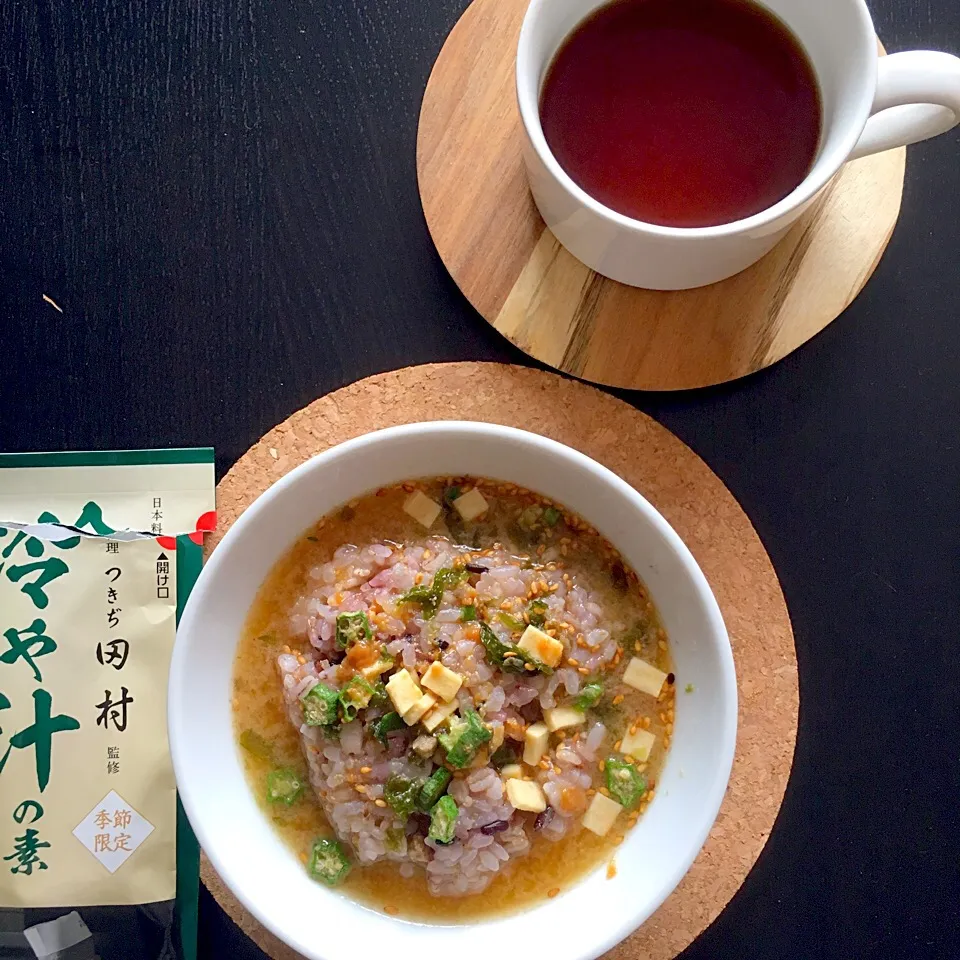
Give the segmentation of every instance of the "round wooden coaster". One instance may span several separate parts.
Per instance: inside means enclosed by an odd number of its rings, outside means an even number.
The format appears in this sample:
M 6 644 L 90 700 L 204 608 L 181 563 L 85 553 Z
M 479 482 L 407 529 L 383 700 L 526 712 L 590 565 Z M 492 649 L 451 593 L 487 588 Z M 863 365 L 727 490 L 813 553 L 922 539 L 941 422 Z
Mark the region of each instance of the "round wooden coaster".
M 737 891 L 764 846 L 780 806 L 790 770 L 797 730 L 798 698 L 797 666 L 790 621 L 775 571 L 751 523 L 717 476 L 684 444 L 656 422 L 625 403 L 583 384 L 531 368 L 467 362 L 414 367 L 365 379 L 318 400 L 289 418 L 252 447 L 217 485 L 219 527 L 211 547 L 255 498 L 292 468 L 333 445 L 378 428 L 437 419 L 477 420 L 525 428 L 575 447 L 617 472 L 652 502 L 680 534 L 700 564 L 717 597 L 731 637 L 740 693 L 737 751 L 727 796 L 708 842 L 680 886 L 646 924 L 607 956 L 620 960 L 666 960 L 675 956 L 712 922 Z M 263 928 L 238 903 L 204 858 L 201 869 L 204 883 L 232 919 L 273 959 L 292 960 L 298 956 Z
M 483 317 L 524 352 L 546 364 L 586 380 L 624 388 L 671 390 L 716 384 L 749 374 L 779 361 L 828 325 L 852 302 L 872 274 L 890 239 L 900 210 L 906 149 L 893 150 L 846 165 L 819 200 L 766 257 L 743 273 L 711 286 L 689 291 L 664 292 L 636 289 L 599 276 L 567 252 L 546 228 L 531 198 L 521 156 L 521 133 L 514 88 L 514 57 L 526 4 L 517 0 L 473 0 L 447 39 L 428 82 L 420 114 L 417 153 L 419 187 L 427 223 L 442 260 L 466 297 Z

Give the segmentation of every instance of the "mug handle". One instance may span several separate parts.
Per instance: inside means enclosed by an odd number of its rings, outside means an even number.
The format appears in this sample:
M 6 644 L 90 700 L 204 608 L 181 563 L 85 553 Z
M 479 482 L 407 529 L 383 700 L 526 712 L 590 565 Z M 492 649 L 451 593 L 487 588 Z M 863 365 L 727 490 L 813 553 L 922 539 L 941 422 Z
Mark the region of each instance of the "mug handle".
M 879 59 L 877 88 L 871 114 L 861 137 L 850 156 L 852 160 L 882 151 L 918 142 L 945 133 L 960 122 L 960 58 L 942 52 L 928 51 L 913 51 L 893 54 Z

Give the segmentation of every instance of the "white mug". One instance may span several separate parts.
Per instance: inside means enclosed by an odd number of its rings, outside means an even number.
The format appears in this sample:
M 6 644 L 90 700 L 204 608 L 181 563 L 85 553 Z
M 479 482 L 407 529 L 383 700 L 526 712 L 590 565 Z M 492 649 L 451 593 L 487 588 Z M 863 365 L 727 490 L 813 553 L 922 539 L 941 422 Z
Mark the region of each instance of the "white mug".
M 824 114 L 819 151 L 810 173 L 788 196 L 762 212 L 732 223 L 702 228 L 674 228 L 641 222 L 612 210 L 588 195 L 561 167 L 546 142 L 540 120 L 539 103 L 543 78 L 564 40 L 592 12 L 608 0 L 531 0 L 521 29 L 516 64 L 517 95 L 524 136 L 524 156 L 534 200 L 548 228 L 573 255 L 598 273 L 625 284 L 654 289 L 687 289 L 716 282 L 745 269 L 769 251 L 817 197 L 846 161 L 939 135 L 960 122 L 960 59 L 945 53 L 918 51 L 879 57 L 874 27 L 864 0 L 762 0 L 764 5 L 789 27 L 805 49 L 819 81 Z

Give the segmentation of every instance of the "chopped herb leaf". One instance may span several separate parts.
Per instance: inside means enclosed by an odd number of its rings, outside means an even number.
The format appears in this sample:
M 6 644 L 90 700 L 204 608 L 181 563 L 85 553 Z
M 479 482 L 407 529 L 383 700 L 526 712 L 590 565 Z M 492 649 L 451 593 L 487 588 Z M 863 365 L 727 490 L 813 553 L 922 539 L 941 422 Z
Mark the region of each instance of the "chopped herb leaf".
M 391 703 L 384 682 L 378 682 L 373 685 L 373 693 L 370 698 L 369 702 L 367 706 L 371 708 L 383 709 L 389 707 Z
M 401 717 L 395 712 L 389 712 L 375 721 L 373 725 L 373 731 L 374 735 L 378 741 L 385 746 L 387 742 L 387 735 L 391 732 L 402 729 L 405 726 Z
M 421 585 L 413 587 L 399 598 L 400 602 L 407 603 L 415 603 L 420 605 L 425 618 L 430 619 L 436 614 L 445 591 L 454 588 L 463 582 L 467 575 L 467 571 L 463 568 L 443 568 L 437 571 L 430 586 Z
M 495 769 L 501 769 L 505 766 L 518 762 L 518 753 L 516 749 L 512 744 L 504 743 L 492 754 L 490 760 Z
M 461 614 L 460 618 L 461 622 L 469 622 L 476 621 L 477 617 L 476 605 L 466 605 L 461 607 Z
M 497 615 L 497 619 L 511 630 L 517 632 L 522 632 L 525 627 L 524 622 L 518 618 L 506 612 L 501 611 Z
M 384 798 L 390 807 L 402 818 L 408 817 L 416 808 L 416 803 L 423 781 L 414 780 L 398 775 L 392 775 L 384 787 Z
M 501 667 L 505 672 L 519 674 L 528 672 L 539 671 L 547 675 L 552 675 L 552 670 L 544 664 L 534 660 L 516 647 L 501 640 L 488 624 L 480 623 L 481 640 L 486 652 L 487 659 L 491 664 Z M 531 670 L 526 670 L 529 663 Z
M 527 612 L 530 624 L 539 628 L 546 624 L 548 607 L 544 600 L 539 599 L 533 601 L 529 604 Z
M 389 828 L 385 834 L 385 847 L 391 852 L 403 855 L 407 850 L 407 842 L 405 828 Z
M 512 647 L 500 640 L 496 633 L 484 622 L 479 623 L 481 642 L 485 649 L 487 658 L 493 665 L 503 666 L 504 658 L 513 651 Z

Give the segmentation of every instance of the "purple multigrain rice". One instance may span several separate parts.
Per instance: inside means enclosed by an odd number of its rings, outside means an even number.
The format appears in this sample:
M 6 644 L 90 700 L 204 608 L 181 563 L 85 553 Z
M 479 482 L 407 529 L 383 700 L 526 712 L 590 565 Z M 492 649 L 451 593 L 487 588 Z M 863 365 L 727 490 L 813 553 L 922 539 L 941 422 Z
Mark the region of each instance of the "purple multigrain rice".
M 504 831 L 509 828 L 509 820 L 496 820 L 481 827 L 481 833 L 488 835 L 493 835 Z
M 565 666 L 550 676 L 505 674 L 487 661 L 484 646 L 471 638 L 470 624 L 460 623 L 461 605 L 474 602 L 474 589 L 487 605 L 498 605 L 507 597 L 526 597 L 534 581 L 546 580 L 548 617 L 564 620 L 593 647 L 576 652 L 582 666 L 591 672 L 612 661 L 618 647 L 612 637 L 628 625 L 604 620 L 595 595 L 559 571 L 523 567 L 504 549 L 493 550 L 480 564 L 470 564 L 473 585 L 446 591 L 434 618 L 426 619 L 419 610 L 407 621 L 398 617 L 398 597 L 419 581 L 425 583 L 462 552 L 440 537 L 403 547 L 378 543 L 362 547 L 346 545 L 336 549 L 332 560 L 311 570 L 302 598 L 291 613 L 290 627 L 306 635 L 318 659 L 303 662 L 294 654 L 277 656 L 289 718 L 299 731 L 312 786 L 332 828 L 352 848 L 360 865 L 388 859 L 398 863 L 404 876 L 425 869 L 430 893 L 439 896 L 462 896 L 482 892 L 505 864 L 529 852 L 532 833 L 558 841 L 579 825 L 579 820 L 557 808 L 564 788 L 588 788 L 596 753 L 607 731 L 596 723 L 577 744 L 566 743 L 557 748 L 552 766 L 535 774 L 550 804 L 532 823 L 510 805 L 500 774 L 489 763 L 455 778 L 447 790 L 459 806 L 453 841 L 446 846 L 426 837 L 431 819 L 419 811 L 404 821 L 382 802 L 384 784 L 393 775 L 422 780 L 435 768 L 434 762 L 407 754 L 414 732 L 406 729 L 390 733 L 385 747 L 374 737 L 372 723 L 384 712 L 374 709 L 342 727 L 338 739 L 317 727 L 304 726 L 300 699 L 318 680 L 339 688 L 339 652 L 333 644 L 338 613 L 377 610 L 373 620 L 378 638 L 398 663 L 413 671 L 433 660 L 439 648 L 443 665 L 464 677 L 456 698 L 461 710 L 478 707 L 489 726 L 539 719 L 540 711 L 577 693 L 582 674 Z M 504 643 L 512 642 L 509 629 L 496 621 L 490 625 Z M 360 781 L 366 786 L 363 795 L 354 789 Z M 460 590 L 471 589 L 470 600 Z

